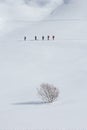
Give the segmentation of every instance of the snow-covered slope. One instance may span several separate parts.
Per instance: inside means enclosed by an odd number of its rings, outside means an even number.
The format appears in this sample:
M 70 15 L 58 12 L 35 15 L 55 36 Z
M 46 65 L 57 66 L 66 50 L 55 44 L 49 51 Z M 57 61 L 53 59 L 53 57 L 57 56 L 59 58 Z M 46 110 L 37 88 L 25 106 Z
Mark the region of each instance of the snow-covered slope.
M 9 130 L 14 128 L 19 130 L 22 129 L 53 129 L 51 130 L 58 129 L 86 129 L 87 127 L 87 112 L 86 114 L 87 106 L 86 100 L 87 96 L 87 79 L 86 81 L 87 73 L 87 29 L 87 13 L 86 4 L 87 4 L 86 0 L 72 0 L 70 1 L 65 1 L 59 8 L 59 6 L 45 19 L 41 21 L 37 21 L 37 22 L 33 20 L 30 22 L 26 20 L 12 20 L 7 23 L 5 22 L 0 32 L 2 32 L 2 36 L 0 36 L 0 128 L 1 130 L 5 129 Z M 59 88 L 60 94 L 59 99 L 55 103 L 51 104 L 40 104 L 40 100 L 38 96 L 36 90 L 42 82 L 53 84 Z M 55 41 L 41 41 L 41 36 L 44 35 L 44 36 L 51 35 L 49 36 L 56 35 Z M 22 41 L 25 34 L 28 37 L 26 42 Z M 40 41 L 34 41 L 34 36 L 37 35 Z M 19 105 L 15 105 L 15 103 L 19 103 Z
M 62 0 L 44 0 L 46 1 L 38 0 L 14 0 L 16 1 L 12 0 L 0 0 L 0 26 L 1 24 L 0 29 L 3 33 L 5 33 L 15 28 L 17 26 L 14 26 L 10 25 L 15 23 L 13 22 L 17 22 L 22 21 L 20 22 L 28 21 L 26 22 L 33 21 L 38 21 L 43 19 L 47 16 L 58 6 L 59 6 L 65 2 Z M 21 24 L 15 24 L 19 26 Z M 0 35 L 2 35 L 1 33 Z
M 44 16 L 47 16 L 51 11 L 55 9 L 55 7 L 61 5 L 63 2 L 63 0 L 43 0 L 45 1 L 39 0 L 14 0 L 16 1 L 12 0 L 3 0 L 5 1 L 1 1 L 0 4 L 0 17 L 7 20 L 28 20 L 28 21 L 32 20 L 36 20 L 44 18 Z

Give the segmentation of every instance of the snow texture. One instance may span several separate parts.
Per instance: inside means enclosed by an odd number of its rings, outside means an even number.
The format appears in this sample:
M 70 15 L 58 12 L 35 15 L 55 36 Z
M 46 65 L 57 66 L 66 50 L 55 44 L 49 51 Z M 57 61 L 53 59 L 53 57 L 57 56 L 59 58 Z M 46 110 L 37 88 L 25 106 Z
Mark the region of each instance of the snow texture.
M 34 130 L 45 130 L 55 130 L 59 129 L 64 130 L 77 129 L 87 129 L 87 67 L 87 6 L 87 1 L 83 0 L 57 1 L 51 1 L 47 0 L 46 3 L 40 1 L 35 0 L 31 1 L 27 1 L 17 0 L 15 2 L 12 0 L 1 0 L 0 3 L 0 58 L 0 130 L 12 130 L 16 129 L 21 130 L 29 129 Z M 58 88 L 60 92 L 58 100 L 52 104 L 44 104 L 39 98 L 37 94 L 37 90 L 41 83 L 49 83 L 54 85 Z M 55 35 L 55 40 L 46 41 L 46 37 L 48 35 Z M 39 40 L 34 42 L 34 36 L 37 35 Z M 42 42 L 41 38 L 44 34 L 45 40 Z M 24 36 L 27 36 L 27 40 L 23 41 Z

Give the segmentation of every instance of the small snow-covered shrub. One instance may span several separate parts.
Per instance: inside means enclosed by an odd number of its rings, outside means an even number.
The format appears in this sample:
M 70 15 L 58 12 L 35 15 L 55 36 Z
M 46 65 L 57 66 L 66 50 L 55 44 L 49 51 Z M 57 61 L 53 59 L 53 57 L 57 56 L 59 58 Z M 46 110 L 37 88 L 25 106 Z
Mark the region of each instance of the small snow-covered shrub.
M 54 85 L 48 84 L 44 84 L 44 83 L 40 85 L 40 90 L 39 88 L 38 93 L 44 102 L 49 103 L 51 103 L 57 99 L 59 95 L 59 91 Z

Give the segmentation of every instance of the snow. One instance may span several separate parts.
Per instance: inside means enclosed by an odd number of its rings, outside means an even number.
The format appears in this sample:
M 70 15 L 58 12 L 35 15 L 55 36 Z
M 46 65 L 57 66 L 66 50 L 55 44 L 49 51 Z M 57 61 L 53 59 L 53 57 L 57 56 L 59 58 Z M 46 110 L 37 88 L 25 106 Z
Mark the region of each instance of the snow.
M 0 2 L 0 17 L 1 17 L 6 20 L 28 20 L 26 21 L 42 19 L 48 15 L 48 13 L 49 15 L 51 11 L 55 9 L 55 7 L 61 5 L 63 2 L 63 0 L 47 0 L 41 3 L 41 1 L 39 0 L 31 0 L 33 1 L 29 0 L 31 1 L 27 0 L 5 0 L 2 2 Z
M 11 15 L 2 16 L 0 19 L 2 25 L 3 25 L 0 29 L 0 90 L 0 130 L 6 130 L 15 129 L 22 130 L 29 129 L 33 130 L 42 129 L 53 129 L 51 130 L 59 129 L 63 130 L 68 129 L 87 129 L 87 100 L 86 102 L 87 96 L 87 79 L 86 81 L 87 73 L 87 22 L 86 15 L 87 17 L 86 4 L 87 4 L 86 0 L 80 1 L 82 0 L 72 0 L 68 1 L 57 7 L 52 6 L 52 12 L 49 16 L 49 13 L 46 14 L 46 19 L 39 21 L 42 17 L 42 12 L 39 16 L 34 17 L 27 21 L 27 16 L 24 15 L 26 19 L 23 21 L 20 15 L 20 19 L 11 19 Z M 53 84 L 59 88 L 60 94 L 58 100 L 51 104 L 41 104 L 41 101 L 37 94 L 37 90 L 41 83 L 48 83 Z M 50 35 L 50 36 L 55 35 L 55 40 L 46 41 L 41 41 L 41 37 L 43 35 L 45 36 Z M 37 35 L 40 41 L 34 41 L 34 36 Z M 27 41 L 23 41 L 23 37 L 26 35 L 27 37 Z M 43 9 L 47 9 L 47 5 L 44 5 Z M 11 13 L 16 15 L 17 12 Z M 37 8 L 34 5 L 32 8 Z M 39 11 L 40 7 L 37 7 Z M 8 19 L 8 22 L 5 20 Z

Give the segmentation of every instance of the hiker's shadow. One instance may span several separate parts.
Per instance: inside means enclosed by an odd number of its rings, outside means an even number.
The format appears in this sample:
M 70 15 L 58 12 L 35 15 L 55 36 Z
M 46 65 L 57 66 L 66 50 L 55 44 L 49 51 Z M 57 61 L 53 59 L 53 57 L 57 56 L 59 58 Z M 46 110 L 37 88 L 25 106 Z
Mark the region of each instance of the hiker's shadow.
M 47 102 L 35 101 L 32 101 L 28 102 L 20 102 L 14 103 L 11 105 L 42 105 L 47 104 Z

